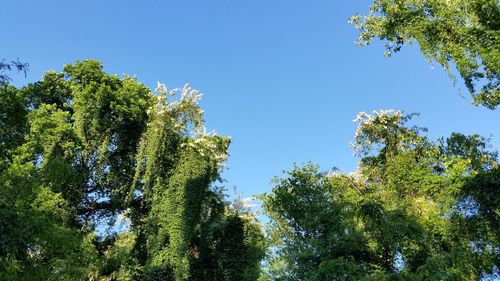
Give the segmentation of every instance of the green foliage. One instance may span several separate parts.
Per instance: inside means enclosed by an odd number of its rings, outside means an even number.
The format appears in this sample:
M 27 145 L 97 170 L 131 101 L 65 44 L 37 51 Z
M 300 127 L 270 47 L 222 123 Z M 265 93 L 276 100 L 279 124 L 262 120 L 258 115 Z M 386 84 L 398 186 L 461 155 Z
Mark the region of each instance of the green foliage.
M 380 111 L 373 114 L 362 113 L 354 120 L 359 123 L 353 144 L 356 154 L 362 157 L 357 172 L 348 175 L 336 172 L 323 173 L 314 165 L 296 166 L 286 177 L 274 179 L 272 194 L 260 196 L 270 220 L 266 240 L 260 225 L 244 200 L 239 198 L 232 204 L 225 202 L 223 192 L 214 185 L 228 155 L 229 138 L 205 132 L 202 109 L 197 105 L 202 94 L 188 86 L 170 90 L 160 83 L 155 94 L 132 77 L 105 74 L 99 62 L 88 60 L 65 66 L 62 73 L 49 71 L 42 80 L 20 89 L 3 84 L 0 91 L 0 280 L 266 280 L 475 280 L 499 263 L 499 184 L 498 155 L 490 150 L 485 138 L 454 133 L 448 138 L 434 142 L 422 135 L 425 129 L 407 125 L 413 116 L 396 111 Z M 103 231 L 108 224 L 108 231 L 120 216 L 129 226 L 118 233 Z M 261 262 L 269 245 L 266 268 L 262 275 Z
M 1 224 L 0 239 L 1 243 L 0 252 L 0 279 L 7 280 L 62 280 L 83 279 L 95 269 L 92 265 L 96 254 L 90 241 L 92 237 L 90 233 L 81 232 L 74 226 L 68 206 L 61 194 L 53 191 L 50 185 L 45 183 L 46 177 L 42 176 L 44 171 L 38 169 L 32 162 L 28 162 L 20 157 L 16 157 L 13 162 L 0 176 L 0 210 Z
M 430 61 L 435 61 L 444 67 L 451 77 L 452 65 L 456 68 L 474 99 L 473 103 L 493 109 L 500 104 L 499 78 L 500 72 L 500 8 L 497 0 L 454 0 L 450 1 L 434 0 L 375 0 L 368 14 L 363 16 L 357 15 L 350 19 L 350 23 L 354 24 L 361 32 L 358 43 L 363 46 L 370 44 L 375 36 L 387 42 L 387 56 L 400 50 L 402 46 L 407 44 L 418 43 L 422 53 Z
M 482 273 L 492 271 L 499 258 L 498 219 L 499 212 L 497 203 L 498 177 L 497 155 L 489 150 L 484 139 L 477 136 L 466 136 L 455 133 L 447 139 L 433 142 L 421 135 L 422 128 L 405 126 L 412 116 L 395 111 L 379 111 L 372 115 L 362 113 L 354 120 L 360 123 L 353 144 L 358 154 L 363 156 L 358 171 L 348 175 L 336 172 L 320 173 L 317 166 L 310 164 L 290 170 L 285 178 L 275 178 L 272 193 L 262 196 L 266 213 L 271 219 L 268 229 L 268 236 L 272 246 L 267 269 L 273 280 L 478 280 Z
M 11 162 L 13 154 L 13 150 L 22 143 L 27 130 L 27 123 L 26 116 L 28 112 L 26 108 L 26 105 L 20 92 L 15 88 L 11 86 L 0 86 L 0 165 L 0 172 Z
M 229 138 L 205 132 L 203 125 L 203 112 L 197 104 L 201 94 L 187 85 L 182 89 L 168 90 L 160 83 L 157 96 L 133 77 L 126 76 L 122 78 L 103 72 L 100 62 L 88 60 L 65 66 L 63 72 L 48 71 L 42 80 L 20 89 L 4 85 L 0 90 L 0 234 L 0 280 L 202 280 L 233 280 L 240 277 L 244 280 L 258 280 L 263 252 L 261 242 L 263 236 L 257 223 L 238 215 L 226 213 L 222 195 L 212 189 L 212 183 L 219 178 L 219 172 L 227 156 Z M 118 215 L 130 223 L 129 230 L 121 233 L 101 233 L 107 222 L 113 225 Z M 202 266 L 213 257 L 211 267 Z
M 193 280 L 246 280 L 258 280 L 260 273 L 260 261 L 262 260 L 265 250 L 263 235 L 259 225 L 255 222 L 241 217 L 236 214 L 227 214 L 224 219 L 214 232 L 212 241 L 210 246 L 213 250 L 211 258 L 211 263 L 212 270 L 204 270 L 206 275 L 193 278 Z
M 99 275 L 102 276 L 106 276 L 105 280 L 120 280 L 127 281 L 136 280 L 140 278 L 137 273 L 137 261 L 130 258 L 135 242 L 135 234 L 128 232 L 118 233 L 117 237 L 111 237 L 107 238 L 106 244 L 102 250 L 102 256 L 100 260 Z
M 145 271 L 145 278 L 153 280 L 257 280 L 260 274 L 260 264 L 264 251 L 262 243 L 263 235 L 255 222 L 250 221 L 236 214 L 225 213 L 222 197 L 210 188 L 212 182 L 218 178 L 218 171 L 226 157 L 229 139 L 204 132 L 202 112 L 196 104 L 200 96 L 198 92 L 192 89 L 188 85 L 181 90 L 170 90 L 160 84 L 157 90 L 160 98 L 152 115 L 152 120 L 141 142 L 138 158 L 139 164 L 135 173 L 137 191 L 147 198 L 147 205 L 140 214 L 134 214 L 133 219 L 138 235 L 145 238 L 145 246 L 136 245 L 136 254 L 141 256 Z M 169 100 L 179 92 L 181 96 L 179 100 Z

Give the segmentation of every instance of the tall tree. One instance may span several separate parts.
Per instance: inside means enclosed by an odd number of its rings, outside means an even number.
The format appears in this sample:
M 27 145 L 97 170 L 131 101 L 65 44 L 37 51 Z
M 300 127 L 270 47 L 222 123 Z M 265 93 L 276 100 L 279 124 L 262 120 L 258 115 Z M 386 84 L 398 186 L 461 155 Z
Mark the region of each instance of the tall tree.
M 417 43 L 424 56 L 430 61 L 434 61 L 443 66 L 451 77 L 454 66 L 463 79 L 467 88 L 473 96 L 473 103 L 492 109 L 496 108 L 500 103 L 499 79 L 500 75 L 500 8 L 498 0 L 469 0 L 453 1 L 431 0 L 375 0 L 368 14 L 363 16 L 355 15 L 350 20 L 361 32 L 358 43 L 363 46 L 370 44 L 373 38 L 377 37 L 387 42 L 386 47 L 388 56 L 400 50 L 403 45 Z
M 244 276 L 243 280 L 257 280 L 263 249 L 258 243 L 262 237 L 260 226 L 254 221 L 228 212 L 222 194 L 212 187 L 227 156 L 229 138 L 207 133 L 203 125 L 203 111 L 197 104 L 202 94 L 187 85 L 181 89 L 168 90 L 160 83 L 156 95 L 131 76 L 120 77 L 107 74 L 99 62 L 87 59 L 65 67 L 61 73 L 50 71 L 40 81 L 19 89 L 9 86 L 0 89 L 0 119 L 2 140 L 0 150 L 0 279 L 15 280 L 200 280 L 231 280 Z M 107 234 L 103 230 L 114 223 L 119 216 L 129 221 L 129 230 Z M 214 266 L 204 267 L 211 257 Z M 229 263 L 239 258 L 243 261 L 239 264 Z
M 320 173 L 317 166 L 309 164 L 303 167 L 296 167 L 283 178 L 275 178 L 272 193 L 263 196 L 265 210 L 271 220 L 268 233 L 272 244 L 268 270 L 275 280 L 479 280 L 483 274 L 492 272 L 499 261 L 498 218 L 498 174 L 497 153 L 489 150 L 485 139 L 475 135 L 467 136 L 455 133 L 451 137 L 434 142 L 422 135 L 422 128 L 406 126 L 412 115 L 405 115 L 397 111 L 380 111 L 373 114 L 360 113 L 355 121 L 360 123 L 353 144 L 357 154 L 362 157 L 358 170 L 353 175 L 336 172 Z M 488 197 L 482 192 L 489 192 Z

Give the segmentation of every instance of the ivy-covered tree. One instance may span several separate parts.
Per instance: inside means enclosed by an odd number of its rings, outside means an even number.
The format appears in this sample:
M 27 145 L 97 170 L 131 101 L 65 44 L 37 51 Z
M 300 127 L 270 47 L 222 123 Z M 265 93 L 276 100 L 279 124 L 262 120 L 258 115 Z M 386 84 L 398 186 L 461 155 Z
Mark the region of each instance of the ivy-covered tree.
M 359 123 L 353 145 L 357 154 L 363 157 L 355 174 L 346 174 L 334 171 L 325 173 L 319 172 L 317 166 L 310 164 L 290 170 L 285 178 L 275 178 L 272 193 L 262 196 L 265 210 L 270 219 L 268 233 L 271 244 L 267 270 L 272 280 L 479 280 L 483 274 L 491 273 L 499 261 L 498 218 L 500 214 L 497 201 L 499 188 L 497 154 L 489 150 L 485 139 L 475 135 L 467 136 L 455 133 L 451 137 L 434 142 L 422 135 L 422 128 L 406 126 L 412 115 L 405 115 L 397 111 L 380 111 L 373 114 L 362 113 L 354 120 Z
M 256 280 L 259 275 L 259 266 L 264 250 L 258 242 L 262 240 L 262 232 L 257 222 L 228 212 L 224 196 L 213 187 L 226 158 L 230 138 L 204 132 L 203 112 L 197 103 L 202 95 L 188 85 L 181 89 L 168 90 L 160 83 L 156 94 L 130 76 L 120 77 L 105 73 L 98 61 L 86 60 L 65 66 L 61 73 L 49 71 L 42 80 L 19 89 L 7 85 L 0 90 L 0 122 L 1 126 L 0 161 L 0 280 L 235 280 Z M 124 231 L 105 234 L 118 217 L 124 218 L 130 226 Z
M 418 43 L 422 53 L 428 60 L 437 62 L 453 77 L 451 70 L 455 67 L 473 97 L 473 103 L 492 109 L 496 108 L 500 103 L 499 79 L 500 73 L 500 7 L 497 0 L 466 0 L 454 1 L 432 0 L 375 0 L 367 15 L 355 15 L 350 20 L 361 32 L 358 43 L 363 46 L 369 44 L 376 37 L 387 42 L 387 56 L 400 50 L 403 45 Z

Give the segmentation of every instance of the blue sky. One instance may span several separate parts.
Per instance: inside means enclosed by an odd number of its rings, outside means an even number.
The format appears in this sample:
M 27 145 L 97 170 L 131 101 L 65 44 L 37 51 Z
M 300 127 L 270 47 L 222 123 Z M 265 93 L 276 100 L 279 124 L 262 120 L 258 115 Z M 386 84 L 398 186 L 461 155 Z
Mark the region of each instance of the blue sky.
M 205 94 L 201 104 L 206 112 L 207 128 L 232 137 L 231 154 L 224 175 L 229 192 L 234 184 L 245 196 L 270 191 L 270 179 L 295 163 L 315 162 L 324 170 L 337 167 L 349 172 L 355 169 L 357 161 L 349 146 L 356 126 L 352 121 L 358 112 L 382 109 L 399 109 L 423 114 L 414 122 L 428 128 L 430 137 L 446 136 L 454 131 L 492 136 L 497 149 L 500 145 L 500 112 L 472 106 L 467 92 L 459 81 L 456 88 L 439 66 L 432 68 L 419 52 L 418 46 L 407 47 L 389 59 L 385 58 L 383 44 L 378 42 L 364 49 L 354 45 L 358 32 L 346 22 L 356 12 L 365 13 L 371 1 L 342 1 L 240 0 L 108 1 L 17 1 L 0 0 L 0 58 L 14 59 L 18 57 L 31 65 L 28 77 L 13 75 L 15 85 L 19 86 L 39 80 L 47 69 L 61 70 L 64 64 L 87 58 L 100 60 L 108 73 L 137 75 L 138 79 L 154 90 L 157 81 L 165 82 L 169 87 L 180 87 L 187 82 Z

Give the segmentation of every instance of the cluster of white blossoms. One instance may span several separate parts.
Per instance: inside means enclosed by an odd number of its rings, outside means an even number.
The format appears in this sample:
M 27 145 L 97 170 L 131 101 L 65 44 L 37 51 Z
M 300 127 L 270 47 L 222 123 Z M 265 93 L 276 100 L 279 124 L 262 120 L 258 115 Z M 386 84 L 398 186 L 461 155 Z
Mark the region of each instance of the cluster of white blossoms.
M 155 92 L 157 93 L 158 105 L 162 107 L 160 110 L 172 110 L 182 105 L 188 105 L 197 106 L 203 95 L 200 91 L 192 88 L 189 83 L 186 83 L 182 89 L 180 88 L 168 89 L 166 85 L 157 81 L 157 86 Z M 174 98 L 180 91 L 180 98 L 176 99 Z
M 389 109 L 387 110 L 383 110 L 373 111 L 373 114 L 368 114 L 365 112 L 360 112 L 352 122 L 359 123 L 359 125 L 355 133 L 356 138 L 362 134 L 363 130 L 371 126 L 375 121 L 386 128 L 388 124 L 398 123 L 404 120 L 404 116 L 403 112 L 398 110 Z
M 373 114 L 367 114 L 366 112 L 362 112 L 358 113 L 356 117 L 353 121 L 354 122 L 362 122 L 366 120 L 368 121 L 372 121 L 378 118 L 378 119 L 382 120 L 383 119 L 387 119 L 388 117 L 392 118 L 394 117 L 398 117 L 402 120 L 404 116 L 403 115 L 402 111 L 391 109 L 387 109 L 389 110 L 378 110 L 373 111 Z
M 198 130 L 203 124 L 203 115 L 204 111 L 197 105 L 203 95 L 198 90 L 191 88 L 187 82 L 183 88 L 168 89 L 165 84 L 158 82 L 155 92 L 157 93 L 156 98 L 157 100 L 154 106 L 148 111 L 148 115 L 152 113 L 151 110 L 153 110 L 154 114 L 161 116 L 168 116 L 172 121 L 174 128 L 180 131 L 183 135 L 187 135 L 191 134 L 192 130 Z
M 204 126 L 201 126 L 203 132 L 199 132 L 194 133 L 193 137 L 189 138 L 187 142 L 182 145 L 194 149 L 203 156 L 207 156 L 211 159 L 216 162 L 218 169 L 223 168 L 229 155 L 228 156 L 227 149 L 230 141 L 230 137 L 217 137 L 216 132 L 212 131 L 207 133 Z
M 327 178 L 333 178 L 344 175 L 347 173 L 343 170 L 338 168 L 333 168 L 333 169 L 324 173 L 324 177 Z
M 348 176 L 358 183 L 362 183 L 364 178 L 364 175 L 363 175 L 361 170 L 359 166 L 355 170 L 349 173 L 348 172 Z
M 355 132 L 355 142 L 350 144 L 355 150 L 354 154 L 356 155 L 361 151 L 372 145 L 372 139 L 369 135 L 377 134 L 376 130 L 379 128 L 387 129 L 389 125 L 399 123 L 405 120 L 405 116 L 402 111 L 390 109 L 384 110 L 373 111 L 373 114 L 369 114 L 365 112 L 361 112 L 357 115 L 353 121 L 354 122 L 359 124 Z
M 158 82 L 156 90 L 158 101 L 156 111 L 160 115 L 165 114 L 169 114 L 173 121 L 174 127 L 187 137 L 187 141 L 182 146 L 194 149 L 202 155 L 208 157 L 217 163 L 217 168 L 222 168 L 228 157 L 227 149 L 230 141 L 229 137 L 218 137 L 215 131 L 208 132 L 203 125 L 203 115 L 204 111 L 200 108 L 198 104 L 203 95 L 200 91 L 192 88 L 189 84 L 185 84 L 182 89 L 176 88 L 169 90 L 165 84 Z

